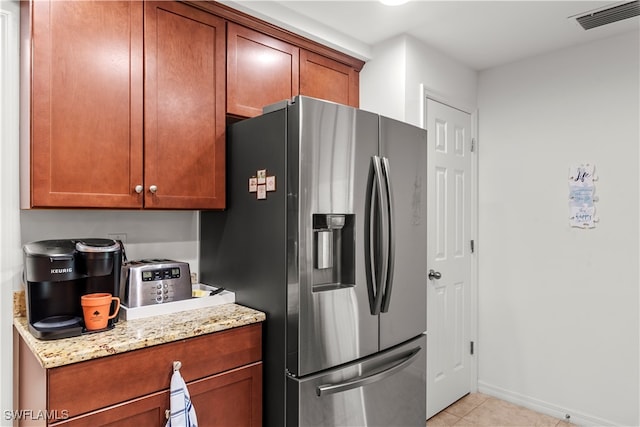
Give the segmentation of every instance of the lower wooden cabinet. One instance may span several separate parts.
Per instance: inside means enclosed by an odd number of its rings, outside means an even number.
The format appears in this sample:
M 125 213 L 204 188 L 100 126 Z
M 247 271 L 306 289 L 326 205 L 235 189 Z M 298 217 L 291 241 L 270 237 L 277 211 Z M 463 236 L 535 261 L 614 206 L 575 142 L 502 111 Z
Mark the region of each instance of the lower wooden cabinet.
M 39 420 L 25 419 L 19 425 L 84 426 L 165 426 L 166 412 L 170 407 L 169 392 L 173 360 L 182 362 L 181 374 L 186 382 L 200 427 L 258 427 L 262 425 L 262 397 L 261 324 L 254 324 L 225 331 L 55 368 L 43 369 L 21 339 L 19 350 L 19 409 L 40 412 L 48 415 Z
M 251 365 L 200 380 L 191 382 L 187 385 L 200 427 L 227 427 L 261 427 L 261 400 L 262 364 L 258 362 Z M 169 397 L 169 392 L 160 392 L 101 410 L 53 424 L 53 426 L 84 427 L 91 427 L 108 425 L 113 427 L 148 426 L 163 426 L 166 422 Z

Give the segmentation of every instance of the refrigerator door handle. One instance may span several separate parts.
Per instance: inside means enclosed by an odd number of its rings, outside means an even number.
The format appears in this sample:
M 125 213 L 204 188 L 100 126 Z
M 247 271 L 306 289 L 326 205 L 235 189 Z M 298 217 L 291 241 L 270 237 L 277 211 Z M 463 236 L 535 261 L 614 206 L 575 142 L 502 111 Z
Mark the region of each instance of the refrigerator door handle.
M 415 360 L 422 349 L 422 347 L 417 347 L 408 353 L 403 355 L 394 365 L 384 370 L 367 375 L 357 377 L 347 381 L 335 384 L 327 384 L 321 385 L 316 388 L 316 393 L 318 397 L 322 397 L 324 395 L 334 394 L 361 387 L 372 383 L 377 382 L 389 377 L 402 370 L 409 365 Z
M 389 247 L 381 240 L 386 235 L 384 231 L 380 234 L 380 227 L 386 224 L 385 208 L 381 206 L 386 199 L 384 192 L 384 184 L 381 158 L 377 156 L 372 156 L 372 166 L 369 172 L 366 195 L 365 232 L 365 266 L 371 315 L 379 315 L 381 308 L 383 294 L 382 290 L 387 273 L 387 265 L 385 261 L 389 257 L 385 250 Z M 377 258 L 382 251 L 382 260 Z M 377 266 L 381 267 L 379 272 Z
M 381 309 L 382 312 L 388 312 L 391 296 L 393 281 L 393 274 L 395 262 L 395 233 L 394 226 L 393 203 L 393 195 L 391 186 L 389 162 L 388 158 L 382 156 L 382 161 L 383 173 L 385 180 L 384 182 L 386 187 L 385 195 L 387 200 L 386 205 L 387 212 L 386 216 L 387 222 L 387 232 L 386 230 L 388 248 L 386 252 L 387 256 L 384 262 L 386 263 L 387 267 L 385 276 L 383 276 L 384 283 L 383 301 Z

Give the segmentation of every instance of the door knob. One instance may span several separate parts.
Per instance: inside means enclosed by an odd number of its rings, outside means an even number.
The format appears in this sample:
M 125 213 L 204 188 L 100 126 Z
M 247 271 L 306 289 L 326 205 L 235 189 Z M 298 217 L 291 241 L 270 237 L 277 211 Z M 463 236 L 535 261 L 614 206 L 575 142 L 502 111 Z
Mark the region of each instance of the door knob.
M 143 190 L 143 186 L 141 185 L 136 185 L 134 189 L 136 193 L 141 194 Z
M 440 272 L 437 272 L 432 269 L 430 269 L 428 275 L 429 280 L 434 280 L 434 279 L 438 280 L 441 279 L 442 276 Z
M 157 191 L 157 187 L 156 185 L 152 185 L 149 187 L 149 191 L 152 193 L 156 193 Z

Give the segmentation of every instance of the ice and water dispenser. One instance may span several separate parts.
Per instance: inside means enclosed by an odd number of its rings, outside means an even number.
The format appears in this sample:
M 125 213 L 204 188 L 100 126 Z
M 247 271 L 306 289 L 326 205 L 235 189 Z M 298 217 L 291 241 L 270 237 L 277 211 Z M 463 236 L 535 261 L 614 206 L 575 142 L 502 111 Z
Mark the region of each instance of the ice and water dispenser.
M 355 214 L 313 214 L 314 255 L 313 290 L 320 291 L 355 286 Z

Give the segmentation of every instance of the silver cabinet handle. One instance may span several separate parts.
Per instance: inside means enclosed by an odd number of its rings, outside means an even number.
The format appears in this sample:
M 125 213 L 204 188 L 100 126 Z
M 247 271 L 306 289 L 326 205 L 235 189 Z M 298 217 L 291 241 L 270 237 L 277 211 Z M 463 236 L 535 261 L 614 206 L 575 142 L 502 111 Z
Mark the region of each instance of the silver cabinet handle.
M 434 279 L 438 280 L 441 279 L 442 276 L 440 272 L 437 272 L 432 269 L 430 269 L 428 275 L 429 280 L 434 280 Z
M 136 185 L 134 189 L 136 193 L 141 194 L 143 190 L 143 186 L 141 185 Z
M 157 191 L 157 186 L 155 185 L 151 185 L 149 188 L 149 190 L 150 192 L 155 194 Z

